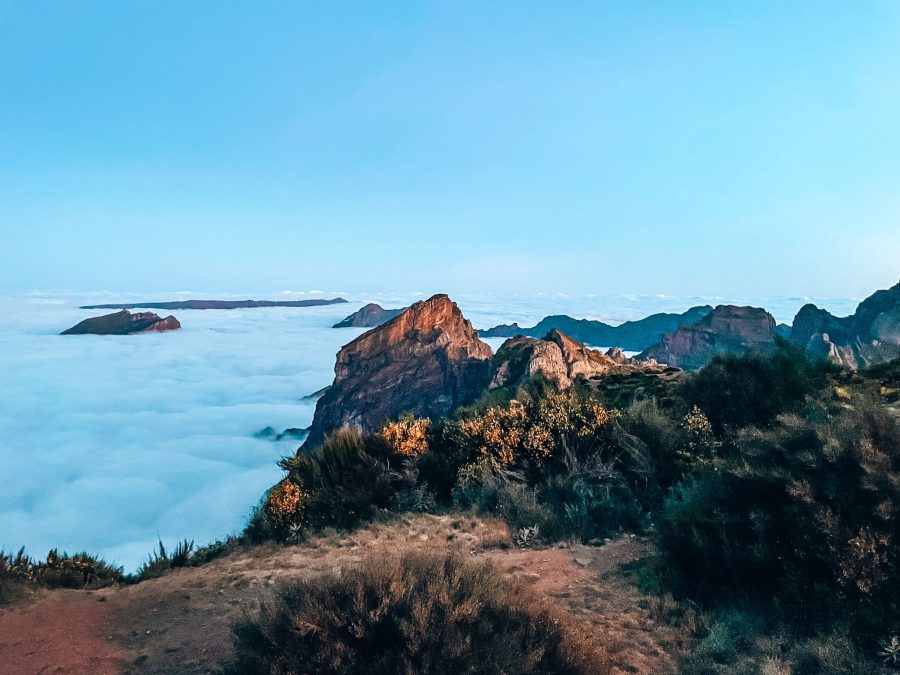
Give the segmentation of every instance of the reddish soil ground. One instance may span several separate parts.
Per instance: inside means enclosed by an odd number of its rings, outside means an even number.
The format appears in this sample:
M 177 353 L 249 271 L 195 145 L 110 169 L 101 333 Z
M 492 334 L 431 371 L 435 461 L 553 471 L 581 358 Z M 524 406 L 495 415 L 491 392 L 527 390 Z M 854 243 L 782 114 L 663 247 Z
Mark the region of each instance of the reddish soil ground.
M 0 611 L 0 674 L 214 673 L 231 654 L 231 626 L 236 619 L 255 611 L 278 582 L 346 567 L 371 554 L 386 554 L 404 550 L 449 551 L 494 563 L 504 573 L 522 578 L 566 615 L 574 626 L 609 653 L 613 673 L 674 673 L 676 655 L 685 648 L 686 638 L 664 622 L 655 620 L 648 601 L 622 573 L 621 566 L 647 554 L 647 544 L 627 536 L 594 548 L 579 545 L 522 551 L 510 545 L 511 537 L 504 523 L 462 516 L 418 516 L 384 524 L 376 524 L 342 538 L 333 537 L 289 547 L 260 547 L 241 551 L 200 567 L 176 570 L 166 576 L 138 584 L 91 591 L 43 591 Z

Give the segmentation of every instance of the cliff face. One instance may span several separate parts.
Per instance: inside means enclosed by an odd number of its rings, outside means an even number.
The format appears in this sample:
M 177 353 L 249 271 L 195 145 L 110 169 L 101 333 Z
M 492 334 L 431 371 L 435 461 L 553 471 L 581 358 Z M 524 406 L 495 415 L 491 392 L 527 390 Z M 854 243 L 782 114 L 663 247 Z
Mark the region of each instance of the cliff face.
M 405 308 L 395 309 L 384 309 L 380 305 L 373 303 L 369 303 L 339 322 L 334 324 L 333 328 L 357 327 L 375 327 L 384 323 L 397 316 L 405 310 Z
M 693 324 L 679 327 L 676 331 L 664 335 L 659 343 L 650 347 L 640 354 L 638 358 L 652 358 L 659 362 L 690 370 L 702 368 L 717 354 L 738 354 L 749 350 L 770 351 L 775 348 L 775 320 L 768 312 L 760 308 L 720 305 L 699 321 Z
M 900 357 L 900 283 L 888 289 L 880 290 L 861 302 L 853 315 L 846 317 L 836 317 L 812 304 L 807 304 L 800 309 L 794 320 L 790 340 L 807 353 L 810 358 L 825 358 L 835 363 L 851 368 L 863 368 L 881 363 Z
M 656 368 L 655 362 L 643 362 L 625 357 L 620 350 L 613 348 L 605 353 L 590 349 L 555 329 L 539 340 L 525 336 L 517 336 L 505 341 L 493 359 L 493 372 L 489 389 L 507 386 L 515 386 L 532 377 L 540 377 L 555 381 L 561 388 L 568 388 L 579 377 L 587 379 L 613 373 L 621 373 Z
M 617 326 L 610 325 L 600 321 L 577 319 L 565 315 L 547 316 L 532 328 L 520 327 L 517 323 L 500 325 L 478 332 L 483 337 L 511 337 L 523 335 L 538 338 L 546 335 L 552 330 L 558 330 L 575 340 L 593 345 L 614 346 L 631 351 L 640 351 L 659 341 L 664 334 L 675 330 L 682 325 L 696 322 L 713 310 L 708 306 L 696 306 L 681 314 L 663 313 L 655 314 L 636 321 L 629 321 Z
M 180 329 L 181 325 L 175 317 L 170 315 L 164 319 L 152 312 L 131 313 L 123 309 L 122 311 L 107 315 L 87 319 L 60 334 L 64 335 L 85 334 L 108 335 L 126 335 L 150 332 L 163 332 Z
M 467 403 L 483 391 L 489 381 L 492 349 L 480 340 L 455 303 L 445 295 L 437 295 L 427 300 L 416 303 L 388 322 L 369 331 L 343 347 L 337 355 L 334 382 L 318 402 L 309 435 L 303 447 L 313 448 L 320 444 L 328 433 L 345 426 L 371 431 L 387 419 L 407 412 L 416 415 L 441 416 L 458 405 Z

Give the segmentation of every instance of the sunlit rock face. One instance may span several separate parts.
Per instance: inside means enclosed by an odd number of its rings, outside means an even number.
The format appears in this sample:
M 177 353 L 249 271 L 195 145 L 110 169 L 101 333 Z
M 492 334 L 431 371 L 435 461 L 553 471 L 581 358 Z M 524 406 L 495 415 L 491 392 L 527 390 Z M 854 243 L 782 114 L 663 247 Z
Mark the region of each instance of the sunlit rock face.
M 127 335 L 151 332 L 165 332 L 181 328 L 180 322 L 172 315 L 162 318 L 154 312 L 139 312 L 133 314 L 124 310 L 111 314 L 87 319 L 61 333 L 63 335 L 87 334 L 102 335 Z
M 775 348 L 776 321 L 765 309 L 741 306 L 720 305 L 696 323 L 680 327 L 675 331 L 664 335 L 660 342 L 643 351 L 638 358 L 652 358 L 659 362 L 689 370 L 700 369 L 718 354 L 739 354 L 751 350 L 770 352 Z
M 604 353 L 587 347 L 554 328 L 543 338 L 539 340 L 524 336 L 516 336 L 506 341 L 499 349 L 493 360 L 493 371 L 490 389 L 508 386 L 517 386 L 528 379 L 538 377 L 552 381 L 562 388 L 568 388 L 578 378 L 590 379 L 612 373 L 623 373 L 656 368 L 655 361 L 643 361 L 627 358 L 619 349 L 613 348 Z
M 837 317 L 811 304 L 804 305 L 798 312 L 794 320 L 790 339 L 811 358 L 824 358 L 834 363 L 855 369 L 875 365 L 900 357 L 900 282 L 889 289 L 879 290 L 861 302 L 854 313 L 846 317 Z
M 425 416 L 442 416 L 459 405 L 469 402 L 484 390 L 490 379 L 491 348 L 479 339 L 470 322 L 465 319 L 455 303 L 444 294 L 416 303 L 388 322 L 365 333 L 342 348 L 336 358 L 334 383 L 318 402 L 310 433 L 302 448 L 314 448 L 322 442 L 327 434 L 343 426 L 372 431 L 387 419 L 403 413 Z

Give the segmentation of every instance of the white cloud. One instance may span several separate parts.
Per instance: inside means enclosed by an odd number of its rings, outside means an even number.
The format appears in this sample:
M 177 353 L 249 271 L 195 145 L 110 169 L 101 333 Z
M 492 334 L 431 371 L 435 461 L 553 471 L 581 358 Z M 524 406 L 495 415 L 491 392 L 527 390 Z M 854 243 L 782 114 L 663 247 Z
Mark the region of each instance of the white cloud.
M 358 331 L 328 328 L 347 313 L 347 306 L 175 312 L 184 328 L 174 333 L 128 336 L 57 336 L 58 332 L 95 312 L 73 309 L 93 299 L 66 297 L 64 305 L 27 303 L 23 298 L 0 297 L 5 322 L 0 337 L 0 466 L 4 467 L 0 493 L 0 549 L 26 548 L 34 555 L 43 556 L 50 547 L 96 552 L 133 570 L 154 546 L 158 535 L 167 544 L 186 537 L 202 544 L 240 529 L 259 496 L 281 475 L 276 460 L 295 449 L 297 441 L 271 442 L 252 435 L 268 425 L 280 430 L 309 425 L 315 404 L 302 398 L 332 381 L 335 352 Z

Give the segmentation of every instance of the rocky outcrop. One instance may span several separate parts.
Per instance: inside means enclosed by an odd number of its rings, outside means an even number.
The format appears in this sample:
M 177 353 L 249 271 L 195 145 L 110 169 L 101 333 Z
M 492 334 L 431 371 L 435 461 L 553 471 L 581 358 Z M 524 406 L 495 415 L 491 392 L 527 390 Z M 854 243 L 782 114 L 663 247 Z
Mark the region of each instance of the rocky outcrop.
M 888 289 L 879 290 L 859 304 L 854 314 L 846 317 L 836 317 L 812 304 L 803 305 L 794 319 L 790 340 L 814 359 L 823 358 L 852 369 L 864 368 L 900 357 L 900 283 Z
M 337 355 L 334 383 L 318 401 L 313 422 L 303 448 L 316 448 L 327 434 L 343 426 L 372 431 L 389 418 L 405 413 L 422 416 L 442 416 L 457 406 L 469 402 L 482 392 L 489 382 L 492 350 L 482 341 L 456 305 L 445 295 L 437 295 L 425 301 L 417 302 L 390 321 L 365 333 L 343 347 Z
M 554 328 L 543 338 L 539 340 L 525 336 L 516 336 L 508 340 L 502 345 L 493 359 L 492 376 L 489 388 L 494 389 L 507 386 L 516 386 L 531 378 L 539 377 L 556 382 L 562 388 L 568 388 L 578 378 L 590 379 L 613 373 L 623 373 L 655 368 L 655 362 L 629 359 L 618 349 L 612 348 L 605 353 L 591 349 L 567 336 Z
M 652 358 L 659 362 L 689 370 L 700 369 L 718 354 L 739 354 L 751 350 L 769 352 L 775 348 L 775 319 L 762 308 L 720 305 L 696 323 L 680 327 L 676 330 L 663 336 L 660 342 L 643 351 L 638 358 Z
M 333 299 L 316 299 L 293 301 L 268 301 L 248 300 L 230 301 L 216 300 L 194 300 L 163 302 L 132 303 L 120 304 L 107 304 L 83 306 L 79 309 L 127 309 L 142 308 L 172 310 L 187 309 L 201 310 L 218 309 L 231 309 L 277 307 L 306 307 L 348 303 L 344 298 L 335 298 Z
M 359 327 L 376 327 L 388 321 L 403 312 L 407 308 L 393 309 L 386 309 L 375 303 L 369 303 L 339 322 L 334 324 L 333 328 Z
M 713 310 L 711 306 L 696 306 L 681 314 L 665 313 L 658 313 L 639 320 L 626 322 L 617 326 L 610 325 L 600 321 L 573 318 L 565 315 L 547 316 L 532 328 L 520 327 L 517 323 L 500 325 L 478 332 L 481 337 L 512 337 L 522 335 L 537 338 L 547 335 L 551 330 L 557 330 L 583 343 L 601 346 L 614 346 L 631 351 L 640 351 L 659 341 L 665 333 L 676 330 L 679 326 L 696 322 Z
M 100 335 L 129 335 L 138 333 L 157 332 L 163 332 L 180 329 L 181 325 L 175 317 L 171 315 L 163 318 L 152 312 L 131 313 L 123 309 L 122 311 L 107 315 L 89 318 L 62 332 L 61 335 L 89 334 Z

